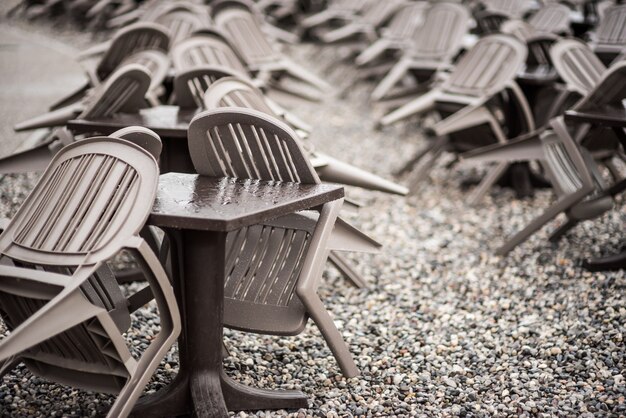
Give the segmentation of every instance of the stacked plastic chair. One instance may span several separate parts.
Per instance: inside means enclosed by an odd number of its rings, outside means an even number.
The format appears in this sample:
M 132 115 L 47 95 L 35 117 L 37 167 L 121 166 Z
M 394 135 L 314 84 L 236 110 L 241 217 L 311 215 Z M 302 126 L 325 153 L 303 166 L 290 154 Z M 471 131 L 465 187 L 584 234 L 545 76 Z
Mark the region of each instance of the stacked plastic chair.
M 0 314 L 11 333 L 0 341 L 0 373 L 4 374 L 22 361 L 32 373 L 55 381 L 89 390 L 119 394 L 107 417 L 127 417 L 152 374 L 179 334 L 181 326 L 176 300 L 168 278 L 157 258 L 139 234 L 147 219 L 156 193 L 159 170 L 154 156 L 139 146 L 117 137 L 96 137 L 71 144 L 57 154 L 15 216 L 0 237 L 2 260 L 0 264 Z M 122 334 L 127 331 L 131 322 L 130 313 L 152 298 L 156 300 L 160 317 L 160 330 L 138 359 L 132 355 Z M 143 267 L 149 286 L 129 297 L 125 297 L 107 266 L 106 261 L 124 249 L 130 250 Z

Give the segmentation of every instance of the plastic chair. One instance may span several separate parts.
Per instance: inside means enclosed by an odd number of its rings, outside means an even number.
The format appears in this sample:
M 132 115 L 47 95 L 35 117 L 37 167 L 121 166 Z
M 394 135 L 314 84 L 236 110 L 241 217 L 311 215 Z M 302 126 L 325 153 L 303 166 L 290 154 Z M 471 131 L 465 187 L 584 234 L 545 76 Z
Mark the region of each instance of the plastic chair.
M 527 131 L 535 130 L 533 116 L 524 96 L 513 79 L 524 63 L 527 53 L 526 46 L 513 37 L 499 34 L 486 36 L 480 39 L 476 45 L 461 58 L 448 78 L 439 86 L 395 110 L 382 118 L 380 123 L 385 126 L 411 116 L 438 109 L 452 108 L 451 114 L 431 127 L 437 139 L 407 164 L 406 170 L 412 169 L 410 188 L 415 189 L 445 150 L 457 153 L 486 145 L 485 141 L 506 142 L 507 136 L 493 111 L 493 106 L 488 103 L 505 91 L 512 93 L 510 101 L 520 108 L 520 118 L 523 122 Z M 503 163 L 489 173 L 470 197 L 470 202 L 474 203 L 482 198 L 509 166 Z M 473 135 L 466 130 L 486 125 L 487 135 L 482 131 Z
M 205 109 L 230 108 L 242 108 L 256 110 L 275 117 L 280 118 L 293 127 L 293 118 L 276 104 L 266 99 L 258 89 L 246 81 L 230 77 L 215 82 L 207 91 L 205 98 Z M 323 173 L 328 175 L 322 177 L 322 180 L 343 184 L 346 179 L 348 184 L 360 187 L 368 186 L 377 190 L 389 191 L 389 185 L 394 186 L 390 189 L 394 192 L 401 188 L 401 187 L 367 172 L 317 152 L 310 147 L 305 148 L 305 154 L 318 174 Z M 332 252 L 329 256 L 330 261 L 337 267 L 339 271 L 357 287 L 367 287 L 364 279 L 340 253 Z M 369 246 L 368 252 L 377 252 L 380 245 L 353 227 L 350 235 L 346 237 L 346 245 L 355 247 L 355 251 L 362 251 Z M 343 222 L 339 217 L 338 221 Z
M 138 234 L 146 222 L 155 196 L 159 173 L 157 163 L 147 151 L 127 141 L 106 137 L 85 139 L 68 146 L 58 153 L 14 218 L 0 237 L 3 261 L 0 265 L 0 314 L 11 333 L 0 342 L 0 373 L 5 373 L 21 360 L 33 374 L 55 381 L 89 390 L 119 394 L 107 417 L 127 417 L 152 374 L 179 334 L 181 326 L 176 300 L 167 276 L 157 258 Z M 130 325 L 130 311 L 139 307 L 151 297 L 155 298 L 159 312 L 161 329 L 138 360 L 133 357 L 122 334 Z M 123 249 L 131 250 L 146 272 L 149 286 L 126 299 L 106 265 L 106 261 Z
M 227 239 L 227 252 L 224 315 L 225 326 L 244 331 L 280 335 L 295 335 L 303 331 L 309 316 L 314 320 L 338 362 L 344 375 L 348 377 L 357 376 L 359 372 L 342 337 L 316 293 L 329 250 L 334 249 L 332 234 L 343 200 L 323 205 L 319 215 L 312 212 L 298 213 L 231 233 Z M 318 178 L 299 145 L 296 133 L 279 120 L 255 110 L 239 108 L 209 110 L 198 115 L 191 122 L 188 136 L 190 153 L 197 172 L 202 175 L 231 177 L 304 183 L 320 183 Z
M 426 10 L 423 24 L 415 33 L 413 37 L 413 45 L 411 49 L 406 51 L 400 59 L 374 89 L 370 97 L 374 100 L 380 100 L 386 96 L 392 88 L 406 76 L 413 72 L 424 72 L 431 75 L 439 69 L 446 67 L 461 48 L 463 37 L 467 32 L 470 18 L 469 12 L 464 6 L 452 3 L 438 3 Z
M 362 16 L 357 16 L 346 24 L 337 28 L 319 35 L 320 40 L 325 43 L 334 43 L 350 41 L 356 38 L 362 39 L 369 43 L 373 42 L 378 38 L 377 29 L 390 19 L 402 6 L 406 4 L 405 0 L 390 0 L 386 1 L 369 3 L 367 7 L 363 10 Z
M 315 89 L 321 94 L 330 92 L 331 86 L 323 80 L 281 54 L 269 41 L 264 34 L 258 21 L 254 14 L 244 7 L 237 6 L 234 1 L 214 11 L 213 17 L 218 27 L 228 35 L 250 71 L 255 74 L 255 78 L 271 84 L 275 88 L 281 87 L 281 79 L 287 76 L 295 79 Z M 289 92 L 307 98 L 311 98 L 300 89 L 288 88 Z
M 427 1 L 419 1 L 413 3 L 407 4 L 400 8 L 393 16 L 388 26 L 381 30 L 381 37 L 360 53 L 355 59 L 355 63 L 360 66 L 367 65 L 385 53 L 395 51 L 404 51 L 410 48 L 412 38 L 416 30 L 424 21 L 425 12 L 430 5 Z
M 578 138 L 587 135 L 586 125 L 577 127 L 573 139 L 562 117 L 556 117 L 550 123 L 550 129 L 538 131 L 505 144 L 499 144 L 472 151 L 462 156 L 468 160 L 490 162 L 505 162 L 528 160 L 539 160 L 547 173 L 558 197 L 557 202 L 522 230 L 516 234 L 497 250 L 497 254 L 504 255 L 520 244 L 554 218 L 561 213 L 567 214 L 567 221 L 551 234 L 550 241 L 556 241 L 579 222 L 599 216 L 614 207 L 613 196 L 605 192 L 607 188 L 596 164 L 590 153 L 578 145 Z M 595 89 L 584 97 L 573 109 L 578 111 L 605 109 L 623 109 L 622 101 L 626 94 L 626 61 L 609 69 Z
M 146 95 L 151 84 L 150 75 L 144 66 L 136 64 L 129 64 L 124 66 L 111 75 L 105 83 L 95 88 L 82 101 L 53 111 L 17 124 L 13 129 L 20 131 L 45 127 L 62 126 L 68 121 L 75 118 L 102 118 L 109 117 L 117 112 L 133 113 L 147 106 Z

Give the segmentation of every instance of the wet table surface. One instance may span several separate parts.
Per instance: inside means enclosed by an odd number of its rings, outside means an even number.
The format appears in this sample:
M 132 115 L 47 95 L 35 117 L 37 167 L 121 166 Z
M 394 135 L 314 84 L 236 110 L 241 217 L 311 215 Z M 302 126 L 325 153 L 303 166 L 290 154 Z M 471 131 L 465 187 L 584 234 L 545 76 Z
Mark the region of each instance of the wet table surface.
M 230 231 L 301 210 L 317 206 L 343 197 L 343 187 L 331 184 L 307 184 L 208 177 L 195 174 L 169 173 L 160 176 L 157 194 L 149 222 L 161 227 L 203 230 Z
M 309 407 L 307 397 L 300 391 L 259 389 L 243 385 L 233 380 L 224 373 L 222 356 L 223 340 L 223 322 L 224 285 L 227 232 L 305 209 L 314 208 L 343 197 L 343 187 L 334 185 L 322 184 L 318 185 L 205 177 L 192 174 L 170 173 L 160 176 L 157 195 L 148 223 L 163 228 L 170 242 L 171 274 L 183 325 L 178 344 L 180 364 L 178 373 L 172 382 L 158 392 L 141 398 L 135 406 L 131 416 L 144 418 L 153 417 L 193 416 L 199 418 L 228 417 L 228 411 L 245 410 L 296 409 Z
M 160 136 L 172 138 L 187 138 L 187 132 L 189 124 L 193 118 L 200 111 L 197 109 L 187 109 L 174 106 L 163 105 L 151 108 L 143 109 L 138 113 L 118 113 L 108 118 L 86 119 L 78 119 L 69 121 L 67 125 L 70 130 L 75 133 L 83 133 L 98 132 L 102 134 L 107 135 L 119 129 L 129 126 L 142 126 L 152 130 Z

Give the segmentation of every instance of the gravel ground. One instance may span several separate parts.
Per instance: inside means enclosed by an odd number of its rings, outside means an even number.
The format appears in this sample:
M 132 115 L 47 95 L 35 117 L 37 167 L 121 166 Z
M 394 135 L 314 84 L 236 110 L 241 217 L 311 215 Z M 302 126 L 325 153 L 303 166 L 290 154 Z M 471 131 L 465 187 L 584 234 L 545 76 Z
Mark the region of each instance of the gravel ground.
M 241 382 L 263 388 L 301 389 L 310 397 L 309 410 L 238 413 L 234 416 L 399 416 L 626 416 L 624 369 L 626 362 L 624 340 L 626 313 L 624 272 L 588 273 L 580 267 L 582 259 L 619 251 L 626 217 L 623 207 L 577 227 L 554 247 L 546 237 L 563 219 L 552 223 L 506 257 L 493 257 L 493 251 L 509 236 L 543 211 L 554 200 L 551 191 L 543 190 L 530 199 L 517 200 L 510 190 L 496 188 L 479 206 L 471 207 L 466 203 L 467 191 L 461 187 L 462 180 L 480 175 L 483 171 L 464 166 L 447 167 L 441 160 L 418 195 L 404 198 L 350 188 L 347 195 L 365 203 L 358 215 L 346 214 L 355 224 L 384 244 L 381 254 L 351 256 L 370 283 L 369 289 L 359 290 L 352 288 L 329 266 L 320 294 L 348 343 L 363 375 L 353 379 L 344 379 L 316 327 L 311 324 L 297 337 L 265 337 L 226 330 L 226 338 L 231 354 L 225 361 L 227 372 Z M 323 152 L 388 177 L 423 143 L 414 123 L 378 131 L 372 129 L 376 112 L 365 100 L 372 85 L 352 82 L 354 73 L 349 66 L 336 63 L 337 52 L 305 46 L 290 52 L 347 91 L 346 97 L 322 104 L 296 103 L 293 110 L 315 127 L 311 140 Z M 0 389 L 0 416 L 90 416 L 103 414 L 112 398 L 49 383 L 19 367 L 4 377 Z M 35 176 L 7 176 L 0 180 L 0 215 L 11 215 L 34 182 Z M 153 306 L 138 311 L 127 339 L 140 350 L 158 326 L 158 317 Z M 153 378 L 148 391 L 155 391 L 172 379 L 177 369 L 177 353 L 174 347 Z

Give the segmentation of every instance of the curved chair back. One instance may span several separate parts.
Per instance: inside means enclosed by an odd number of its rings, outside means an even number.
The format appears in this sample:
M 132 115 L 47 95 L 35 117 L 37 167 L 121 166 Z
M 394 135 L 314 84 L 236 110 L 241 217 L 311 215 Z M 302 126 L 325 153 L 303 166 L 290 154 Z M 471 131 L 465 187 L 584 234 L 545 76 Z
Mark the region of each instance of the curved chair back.
M 515 19 L 511 19 L 503 23 L 500 27 L 500 31 L 505 34 L 509 34 L 514 36 L 521 41 L 525 42 L 529 39 L 535 35 L 535 29 L 528 23 L 522 20 Z
M 303 183 L 319 183 L 319 178 L 299 145 L 296 133 L 284 123 L 273 117 L 256 110 L 239 108 L 221 108 L 206 111 L 196 116 L 190 124 L 188 137 L 190 154 L 197 172 L 202 175 L 231 177 Z
M 254 68 L 259 65 L 268 62 L 279 61 L 282 57 L 274 48 L 261 28 L 260 24 L 255 15 L 244 8 L 235 6 L 233 7 L 225 7 L 216 12 L 214 17 L 217 27 L 230 37 L 229 38 L 249 68 Z
M 482 37 L 474 47 L 462 56 L 452 73 L 441 88 L 448 93 L 466 95 L 479 97 L 492 95 L 502 90 L 513 80 L 525 61 L 527 54 L 527 47 L 512 36 L 499 34 Z
M 398 40 L 402 40 L 409 39 L 414 33 L 416 29 L 424 23 L 424 19 L 425 13 L 429 6 L 429 3 L 425 1 L 419 1 L 417 2 L 409 3 L 397 11 L 394 15 L 383 33 L 383 37 Z
M 596 43 L 604 45 L 610 45 L 623 48 L 626 44 L 626 4 L 621 4 L 606 8 L 597 28 L 595 38 Z
M 558 34 L 570 32 L 570 19 L 571 9 L 564 4 L 552 3 L 542 7 L 528 20 L 529 24 L 539 33 L 554 33 Z
M 96 70 L 98 77 L 102 80 L 106 79 L 119 65 L 125 58 L 137 52 L 145 50 L 160 50 L 166 52 L 168 49 L 170 40 L 169 35 L 164 27 L 155 23 L 141 22 L 129 26 L 117 32 L 112 41 L 110 46 L 102 58 Z
M 555 43 L 550 50 L 550 53 L 554 67 L 569 89 L 583 96 L 592 91 L 598 83 L 606 71 L 606 67 L 593 52 L 587 44 L 575 39 L 562 39 Z
M 163 26 L 169 30 L 171 45 L 174 45 L 181 40 L 185 39 L 193 32 L 201 29 L 206 26 L 206 20 L 190 11 L 184 10 L 174 10 L 161 15 L 154 20 L 154 22 Z
M 88 104 L 83 111 L 78 117 L 83 119 L 106 118 L 118 112 L 134 113 L 146 106 L 146 102 L 145 97 L 151 84 L 150 74 L 143 66 L 136 64 L 128 64 L 119 69 L 108 78 L 105 84 L 97 87 L 92 98 L 88 100 Z
M 212 30 L 205 30 L 195 34 L 189 38 L 177 43 L 172 49 L 171 54 L 174 67 L 177 71 L 195 68 L 201 66 L 208 65 L 217 69 L 221 69 L 225 72 L 235 72 L 246 78 L 248 72 L 240 57 L 223 35 L 216 31 Z
M 92 140 L 80 141 L 68 146 L 56 154 L 40 181 L 16 215 L 0 240 L 0 246 L 4 255 L 29 263 L 50 265 L 75 266 L 103 261 L 114 255 L 131 236 L 138 234 L 145 223 L 154 199 L 158 173 L 158 167 L 152 156 L 139 147 L 117 146 L 103 137 Z M 146 170 L 157 174 L 141 175 Z M 92 148 L 88 154 L 84 152 Z M 131 215 L 138 212 L 139 216 Z
M 461 46 L 463 38 L 467 31 L 470 18 L 469 12 L 463 5 L 451 3 L 437 3 L 429 8 L 425 14 L 425 20 L 421 27 L 417 29 L 414 35 L 414 43 L 412 51 L 415 56 L 442 59 L 449 58 L 456 54 Z

